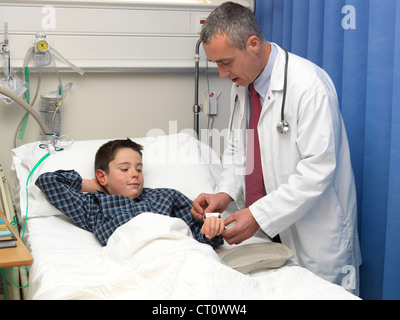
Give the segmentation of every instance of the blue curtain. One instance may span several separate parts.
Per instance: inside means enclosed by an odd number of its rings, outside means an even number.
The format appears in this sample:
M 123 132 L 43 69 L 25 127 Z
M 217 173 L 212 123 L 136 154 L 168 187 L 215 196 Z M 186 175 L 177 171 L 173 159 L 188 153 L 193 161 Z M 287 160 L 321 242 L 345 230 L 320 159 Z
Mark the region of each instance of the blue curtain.
M 363 261 L 361 269 L 361 297 L 365 299 L 400 299 L 400 1 L 392 0 L 256 0 L 255 14 L 267 39 L 283 46 L 290 51 L 312 61 L 327 71 L 335 83 L 349 139 L 352 157 L 352 163 L 356 179 L 358 202 L 358 223 Z

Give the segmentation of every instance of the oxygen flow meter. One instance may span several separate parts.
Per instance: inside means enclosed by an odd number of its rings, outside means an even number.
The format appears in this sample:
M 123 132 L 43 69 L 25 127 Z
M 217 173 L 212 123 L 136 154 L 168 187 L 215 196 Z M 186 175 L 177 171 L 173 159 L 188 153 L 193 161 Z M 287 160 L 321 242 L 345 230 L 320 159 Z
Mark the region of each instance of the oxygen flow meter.
M 42 33 L 38 33 L 36 36 L 35 49 L 39 50 L 38 51 L 38 52 L 45 53 L 49 49 L 49 45 L 46 39 L 46 35 Z

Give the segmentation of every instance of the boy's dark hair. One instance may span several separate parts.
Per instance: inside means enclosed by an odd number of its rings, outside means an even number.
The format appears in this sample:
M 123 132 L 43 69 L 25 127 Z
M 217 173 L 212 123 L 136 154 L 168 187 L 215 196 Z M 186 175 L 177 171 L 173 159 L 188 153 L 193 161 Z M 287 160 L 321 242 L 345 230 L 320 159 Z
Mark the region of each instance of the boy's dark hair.
M 116 151 L 122 148 L 129 148 L 138 152 L 142 156 L 141 150 L 143 150 L 143 146 L 127 138 L 128 139 L 111 140 L 101 146 L 98 150 L 95 157 L 95 170 L 100 169 L 108 173 L 109 171 L 109 164 L 115 157 Z

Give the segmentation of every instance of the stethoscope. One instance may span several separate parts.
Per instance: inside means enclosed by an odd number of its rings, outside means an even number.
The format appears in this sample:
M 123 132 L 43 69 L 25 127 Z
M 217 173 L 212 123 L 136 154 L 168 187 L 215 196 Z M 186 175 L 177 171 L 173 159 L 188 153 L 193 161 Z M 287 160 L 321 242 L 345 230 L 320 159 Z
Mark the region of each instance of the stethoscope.
M 279 133 L 282 134 L 287 134 L 290 130 L 290 125 L 284 118 L 284 113 L 286 96 L 287 88 L 287 81 L 288 63 L 289 57 L 288 53 L 286 49 L 282 48 L 284 50 L 286 57 L 285 57 L 284 78 L 283 96 L 282 100 L 281 111 L 281 119 L 277 124 L 276 128 Z M 233 124 L 234 116 L 236 110 L 236 106 L 238 99 L 238 95 L 236 95 L 234 103 L 234 107 L 231 119 L 230 126 L 230 130 L 232 133 L 232 128 Z

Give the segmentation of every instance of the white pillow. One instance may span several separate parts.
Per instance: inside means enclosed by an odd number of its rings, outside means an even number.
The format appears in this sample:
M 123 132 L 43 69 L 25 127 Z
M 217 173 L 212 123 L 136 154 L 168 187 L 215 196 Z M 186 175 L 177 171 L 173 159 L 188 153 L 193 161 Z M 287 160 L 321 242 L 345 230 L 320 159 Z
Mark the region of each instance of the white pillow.
M 175 188 L 193 200 L 202 192 L 210 193 L 214 192 L 216 181 L 212 173 L 220 169 L 221 164 L 217 155 L 206 145 L 186 134 L 181 133 L 171 135 L 155 137 L 131 138 L 136 142 L 143 145 L 143 170 L 145 187 L 156 188 Z M 72 145 L 65 148 L 65 150 L 56 152 L 45 159 L 32 174 L 28 182 L 28 217 L 59 215 L 63 214 L 47 202 L 43 193 L 36 187 L 35 182 L 40 174 L 61 169 L 66 170 L 74 169 L 84 178 L 91 178 L 95 177 L 94 168 L 94 161 L 95 153 L 101 145 L 112 139 L 101 140 L 75 141 Z M 15 199 L 21 213 L 21 217 L 25 218 L 27 208 L 26 185 L 29 174 L 41 158 L 47 154 L 47 150 L 40 148 L 40 142 L 33 142 L 12 150 L 13 160 L 11 171 L 14 180 L 13 185 Z

